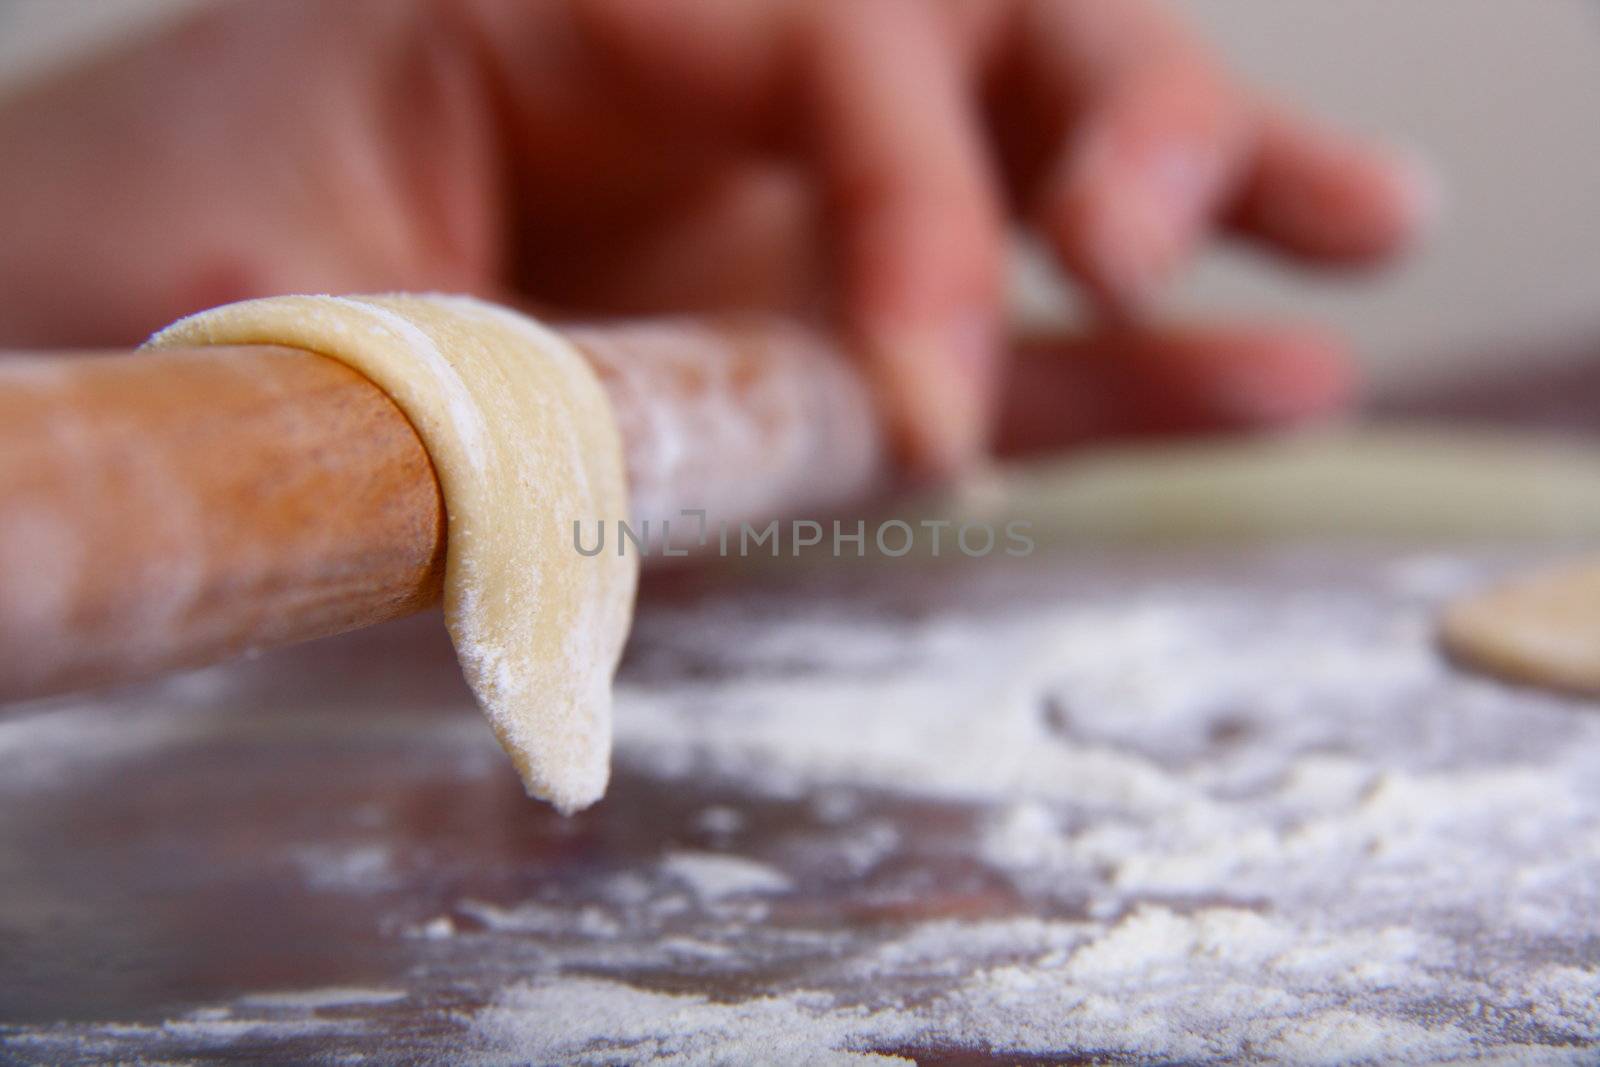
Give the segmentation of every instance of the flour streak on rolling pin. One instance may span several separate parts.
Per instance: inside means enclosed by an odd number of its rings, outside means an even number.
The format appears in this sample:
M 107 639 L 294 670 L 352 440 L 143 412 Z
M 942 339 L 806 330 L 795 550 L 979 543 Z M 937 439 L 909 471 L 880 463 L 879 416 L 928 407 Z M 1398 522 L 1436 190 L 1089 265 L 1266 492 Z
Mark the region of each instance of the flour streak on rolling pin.
M 383 392 L 349 368 L 319 355 L 272 345 L 0 360 L 0 700 L 97 685 L 220 660 L 247 651 L 341 632 L 419 611 L 439 600 L 444 560 L 444 513 L 429 458 L 406 419 Z M 589 359 L 609 395 L 623 439 L 634 523 L 692 531 L 680 513 L 703 510 L 711 524 L 825 512 L 864 497 L 884 480 L 882 432 L 859 372 L 820 336 L 779 320 L 661 321 L 629 325 L 573 327 L 563 332 Z

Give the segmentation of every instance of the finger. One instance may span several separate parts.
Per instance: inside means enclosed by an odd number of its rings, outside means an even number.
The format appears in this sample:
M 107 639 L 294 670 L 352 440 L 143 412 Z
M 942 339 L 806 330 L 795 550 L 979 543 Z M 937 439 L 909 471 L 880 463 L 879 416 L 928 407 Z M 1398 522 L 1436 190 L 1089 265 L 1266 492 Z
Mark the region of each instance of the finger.
M 1013 188 L 1061 259 L 1103 310 L 1122 313 L 1135 309 L 1194 251 L 1225 203 L 1249 153 L 1250 116 L 1242 96 L 1195 37 L 1164 8 L 1139 0 L 1019 0 L 1007 46 L 992 61 L 991 113 Z
M 1193 253 L 1208 234 L 1248 155 L 1250 127 L 1238 94 L 1207 59 L 1186 50 L 1169 59 L 1131 67 L 1090 105 L 1075 136 L 1071 137 L 1037 194 L 1038 214 L 1064 265 L 1079 279 L 1102 309 L 1125 312 L 1145 302 Z
M 1390 259 L 1413 241 L 1431 220 L 1437 206 L 1435 185 L 1423 169 L 1358 141 L 1274 111 L 1260 119 L 1254 157 L 1230 219 L 1236 228 L 1292 255 L 1323 264 L 1361 266 Z
M 971 462 L 983 451 L 992 428 L 999 368 L 996 338 L 1003 237 L 1001 214 L 970 101 L 964 93 L 959 60 L 925 5 L 915 0 L 846 1 L 809 6 L 813 36 L 803 80 L 812 106 L 810 127 L 843 277 L 842 310 L 865 352 L 898 444 L 914 472 L 943 476 Z
M 1082 338 L 1038 338 L 1018 344 L 1004 391 L 998 451 L 1011 455 L 1054 451 L 1095 440 L 1250 431 L 1290 426 L 1333 414 L 1348 404 L 1354 391 L 1354 376 L 1344 346 L 1325 334 L 1304 326 L 1243 325 L 1152 329 L 1118 329 Z

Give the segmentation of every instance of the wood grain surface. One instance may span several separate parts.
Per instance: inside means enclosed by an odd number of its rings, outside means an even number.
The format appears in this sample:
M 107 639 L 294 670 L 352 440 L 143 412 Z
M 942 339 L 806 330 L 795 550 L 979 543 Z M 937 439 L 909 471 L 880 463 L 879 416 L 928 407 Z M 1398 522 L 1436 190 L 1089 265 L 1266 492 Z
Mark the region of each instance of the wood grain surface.
M 349 630 L 418 610 L 438 600 L 442 577 L 444 513 L 428 456 L 409 424 L 386 396 L 363 377 L 329 358 L 290 349 L 260 346 L 41 359 L 11 358 L 0 364 L 0 485 L 5 505 L 0 521 L 0 568 L 7 590 L 0 602 L 0 694 L 15 696 L 92 685 L 211 661 L 254 649 Z
M 0 701 L 96 686 L 367 626 L 426 608 L 440 598 L 445 556 L 445 510 L 426 450 L 403 414 L 372 382 L 328 357 L 276 346 L 248 346 L 78 355 L 5 356 L 0 365 Z M 783 323 L 686 321 L 618 327 L 577 327 L 571 332 L 611 397 L 622 434 L 634 515 L 675 516 L 680 507 L 707 509 L 724 520 L 765 519 L 860 498 L 878 484 L 884 468 L 876 417 L 859 376 L 825 340 Z

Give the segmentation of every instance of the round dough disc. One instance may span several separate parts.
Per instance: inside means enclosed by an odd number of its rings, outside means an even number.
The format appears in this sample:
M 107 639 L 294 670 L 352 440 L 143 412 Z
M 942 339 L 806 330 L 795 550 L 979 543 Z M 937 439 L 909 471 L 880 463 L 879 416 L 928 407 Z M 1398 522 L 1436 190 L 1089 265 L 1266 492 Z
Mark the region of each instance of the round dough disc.
M 1447 652 L 1466 665 L 1509 680 L 1576 693 L 1600 695 L 1600 559 L 1590 559 L 1514 579 L 1502 585 L 1449 605 L 1442 619 L 1442 639 Z

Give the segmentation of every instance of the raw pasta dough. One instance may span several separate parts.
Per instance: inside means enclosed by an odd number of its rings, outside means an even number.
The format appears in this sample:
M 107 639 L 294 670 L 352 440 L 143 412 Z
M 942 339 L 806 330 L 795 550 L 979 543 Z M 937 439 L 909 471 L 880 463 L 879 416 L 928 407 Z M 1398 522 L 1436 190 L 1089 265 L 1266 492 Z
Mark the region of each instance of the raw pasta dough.
M 628 514 L 621 444 L 604 391 L 583 358 L 557 334 L 518 314 L 465 297 L 394 295 L 369 297 L 289 296 L 228 305 L 182 320 L 152 338 L 153 347 L 277 343 L 321 353 L 347 364 L 383 388 L 413 423 L 436 468 L 448 517 L 444 613 L 466 677 L 530 794 L 570 813 L 594 803 L 606 789 L 611 741 L 611 681 L 630 621 L 638 554 L 582 556 L 573 545 L 574 520 L 591 536 L 598 520 L 613 525 Z
M 1453 603 L 1443 617 L 1442 636 L 1446 649 L 1463 663 L 1499 677 L 1563 691 L 1600 695 L 1600 561 L 1592 559 L 1515 578 L 1503 585 Z

